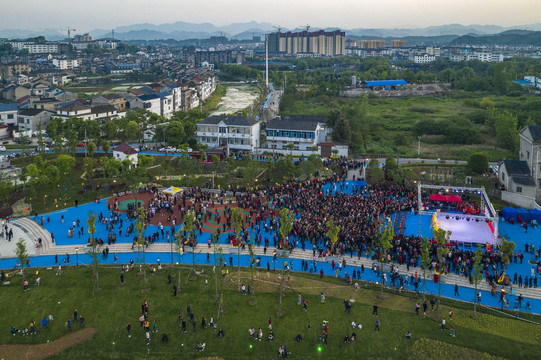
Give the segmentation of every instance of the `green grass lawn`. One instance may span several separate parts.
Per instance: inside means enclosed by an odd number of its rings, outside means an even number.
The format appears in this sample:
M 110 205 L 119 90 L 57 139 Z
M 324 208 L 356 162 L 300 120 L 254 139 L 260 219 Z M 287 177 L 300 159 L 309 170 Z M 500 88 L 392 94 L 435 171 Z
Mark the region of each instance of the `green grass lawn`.
M 76 308 L 86 319 L 86 326 L 97 328 L 97 333 L 91 340 L 70 348 L 51 358 L 56 359 L 159 359 L 199 358 L 209 356 L 219 356 L 225 359 L 269 359 L 275 357 L 279 346 L 286 343 L 294 358 L 303 359 L 314 358 L 329 359 L 389 358 L 398 359 L 423 358 L 417 355 L 420 349 L 438 348 L 433 341 L 424 341 L 414 348 L 414 344 L 422 338 L 446 343 L 445 351 L 460 351 L 467 359 L 484 358 L 485 353 L 511 359 L 536 359 L 541 351 L 539 328 L 534 325 L 484 314 L 478 319 L 473 319 L 470 310 L 459 304 L 455 309 L 456 338 L 452 338 L 447 331 L 440 330 L 439 320 L 435 311 L 424 319 L 413 311 L 417 298 L 390 294 L 380 303 L 379 316 L 382 331 L 375 333 L 372 306 L 379 291 L 363 287 L 358 291 L 338 280 L 330 278 L 322 282 L 310 275 L 293 276 L 283 302 L 283 317 L 277 318 L 277 274 L 259 273 L 260 281 L 256 282 L 257 305 L 250 305 L 251 296 L 244 296 L 236 290 L 237 274 L 236 269 L 224 279 L 223 303 L 225 311 L 216 322 L 224 331 L 226 336 L 220 340 L 212 329 L 201 330 L 201 316 L 217 318 L 218 308 L 214 296 L 215 288 L 212 267 L 201 267 L 202 276 L 187 281 L 188 269 L 183 269 L 180 294 L 174 298 L 171 286 L 167 284 L 167 267 L 155 275 L 147 275 L 148 291 L 142 292 L 142 276 L 133 270 L 125 274 L 126 285 L 120 286 L 120 268 L 100 268 L 100 291 L 94 291 L 90 267 L 66 269 L 63 275 L 55 276 L 55 270 L 38 269 L 42 285 L 37 287 L 32 286 L 36 278 L 35 269 L 27 271 L 30 285 L 30 291 L 23 292 L 20 276 L 12 275 L 12 284 L 3 286 L 0 297 L 3 308 L 0 344 L 38 344 L 62 337 L 66 332 L 64 324 Z M 149 322 L 157 321 L 158 334 L 153 334 L 149 347 L 145 345 L 144 333 L 138 324 L 143 300 L 149 301 Z M 196 333 L 189 325 L 187 333 L 181 333 L 178 324 L 178 314 L 183 313 L 187 318 L 186 307 L 190 303 L 197 322 Z M 9 330 L 12 325 L 23 329 L 32 320 L 36 320 L 38 334 L 26 337 L 9 335 Z M 329 321 L 329 342 L 319 353 L 317 340 L 323 320 Z M 343 344 L 343 337 L 353 331 L 350 325 L 352 319 L 363 325 L 363 329 L 356 331 L 358 338 L 355 343 Z M 264 340 L 260 342 L 251 340 L 247 330 L 251 327 L 264 330 Z M 274 343 L 266 342 L 268 316 L 273 318 Z M 54 319 L 48 330 L 41 330 L 40 320 L 49 313 L 53 313 Z M 303 311 L 297 304 L 297 292 L 308 299 L 308 312 Z M 350 316 L 344 312 L 343 298 L 355 299 Z M 197 342 L 206 342 L 206 349 L 202 354 L 195 351 Z M 162 332 L 169 334 L 169 343 L 163 345 L 160 341 Z M 132 324 L 132 338 L 127 338 L 126 327 L 129 320 Z M 242 271 L 242 281 L 250 285 L 249 273 Z M 433 351 L 432 359 L 446 357 L 443 352 Z M 327 298 L 325 304 L 321 304 L 319 294 L 323 290 Z M 403 335 L 409 330 L 413 335 L 413 340 L 406 340 Z M 294 339 L 299 333 L 305 338 L 299 344 Z M 442 304 L 442 314 L 446 314 L 450 306 Z M 179 271 L 173 269 L 173 284 Z M 311 323 L 311 330 L 307 330 L 307 323 Z M 205 274 L 209 275 L 206 287 Z

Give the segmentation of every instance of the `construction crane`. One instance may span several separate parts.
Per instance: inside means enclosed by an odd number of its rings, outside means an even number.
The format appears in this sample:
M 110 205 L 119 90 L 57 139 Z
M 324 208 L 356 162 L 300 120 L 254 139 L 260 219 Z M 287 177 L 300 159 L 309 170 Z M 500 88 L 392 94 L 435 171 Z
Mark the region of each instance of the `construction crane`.
M 280 34 L 281 32 L 282 27 L 279 25 L 277 26 L 273 26 L 273 28 L 277 29 Z
M 40 28 L 40 30 L 49 30 L 65 32 L 67 31 L 68 37 L 68 43 L 72 44 L 71 43 L 71 31 L 76 32 L 76 29 L 72 28 L 69 27 L 69 26 L 66 28 Z

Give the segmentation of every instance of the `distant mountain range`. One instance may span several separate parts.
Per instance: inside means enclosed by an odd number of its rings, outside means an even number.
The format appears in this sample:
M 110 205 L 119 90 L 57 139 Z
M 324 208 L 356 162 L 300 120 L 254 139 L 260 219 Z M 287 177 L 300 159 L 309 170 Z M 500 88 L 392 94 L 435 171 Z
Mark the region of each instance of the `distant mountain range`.
M 453 39 L 448 45 L 471 45 L 475 46 L 488 45 L 498 45 L 507 46 L 518 45 L 525 46 L 529 45 L 534 46 L 541 46 L 541 31 L 509 30 L 498 34 L 477 36 L 473 35 L 466 35 Z
M 539 36 L 537 32 L 541 31 L 541 23 L 508 27 L 493 25 L 468 25 L 452 24 L 422 28 L 372 29 L 365 28 L 345 29 L 346 37 L 354 39 L 404 39 L 410 44 L 440 44 L 479 45 L 496 43 L 501 44 L 499 40 L 511 42 L 520 41 L 530 45 L 539 44 Z M 114 31 L 114 38 L 121 40 L 149 40 L 172 39 L 177 40 L 209 38 L 211 36 L 225 36 L 231 39 L 248 40 L 255 36 L 261 36 L 267 33 L 277 31 L 271 24 L 256 22 L 235 23 L 224 26 L 216 26 L 210 23 L 198 23 L 178 22 L 158 25 L 146 23 L 117 27 Z M 63 40 L 68 35 L 55 31 L 35 31 L 20 29 L 6 29 L 0 31 L 0 38 L 17 39 L 24 39 L 37 36 L 44 36 L 49 40 Z M 94 39 L 112 37 L 112 30 L 96 29 L 89 32 Z M 306 30 L 304 28 L 293 29 L 281 28 L 281 32 Z M 322 30 L 329 31 L 339 29 L 335 27 L 329 27 Z M 314 27 L 310 31 L 320 30 Z

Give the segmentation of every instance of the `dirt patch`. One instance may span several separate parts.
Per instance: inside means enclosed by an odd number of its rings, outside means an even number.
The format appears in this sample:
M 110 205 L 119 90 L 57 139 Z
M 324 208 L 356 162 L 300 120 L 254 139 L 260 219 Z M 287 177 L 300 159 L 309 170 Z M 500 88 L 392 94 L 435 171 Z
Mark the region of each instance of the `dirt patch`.
M 27 360 L 38 360 L 45 359 L 51 356 L 57 355 L 66 349 L 91 339 L 98 330 L 95 328 L 87 328 L 71 333 L 51 342 L 37 345 L 16 344 L 4 345 L 0 345 L 0 358 L 14 360 L 22 359 Z

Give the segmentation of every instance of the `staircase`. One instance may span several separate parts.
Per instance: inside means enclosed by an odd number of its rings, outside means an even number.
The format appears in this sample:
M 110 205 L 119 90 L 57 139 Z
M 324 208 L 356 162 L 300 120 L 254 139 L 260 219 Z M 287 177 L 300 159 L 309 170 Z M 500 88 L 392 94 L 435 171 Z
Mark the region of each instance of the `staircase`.
M 52 240 L 50 232 L 33 220 L 29 218 L 20 218 L 9 222 L 11 225 L 16 226 L 25 232 L 29 237 L 32 241 L 36 241 L 40 238 L 42 239 L 42 243 L 40 248 L 38 248 L 38 251 L 42 256 L 52 244 Z

